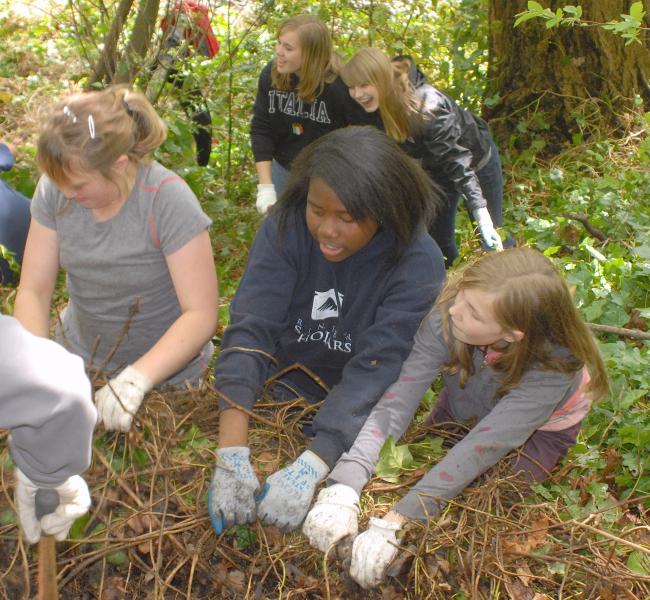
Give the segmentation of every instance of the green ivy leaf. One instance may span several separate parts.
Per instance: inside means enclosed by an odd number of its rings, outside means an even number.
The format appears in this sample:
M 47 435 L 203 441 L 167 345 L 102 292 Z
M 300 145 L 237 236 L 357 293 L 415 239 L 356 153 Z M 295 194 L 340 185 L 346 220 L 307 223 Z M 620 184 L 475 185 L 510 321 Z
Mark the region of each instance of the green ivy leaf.
M 642 576 L 650 576 L 650 557 L 644 553 L 636 550 L 631 552 L 626 563 L 626 565 L 630 571 Z

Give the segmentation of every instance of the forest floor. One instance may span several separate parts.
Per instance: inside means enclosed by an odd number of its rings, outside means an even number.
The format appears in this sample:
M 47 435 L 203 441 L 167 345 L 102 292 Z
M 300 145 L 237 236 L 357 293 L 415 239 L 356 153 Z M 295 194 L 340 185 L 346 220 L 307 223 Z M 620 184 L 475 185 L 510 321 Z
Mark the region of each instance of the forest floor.
M 650 532 L 648 480 L 648 404 L 647 343 L 602 336 L 616 390 L 588 422 L 578 447 L 545 485 L 529 489 L 512 479 L 502 464 L 485 474 L 426 526 L 412 525 L 401 541 L 403 550 L 385 583 L 375 591 L 365 592 L 348 577 L 346 551 L 323 554 L 311 548 L 301 532 L 286 534 L 260 523 L 235 527 L 217 537 L 207 516 L 207 491 L 214 467 L 218 422 L 217 399 L 210 389 L 185 394 L 150 393 L 129 435 L 95 431 L 92 465 L 86 475 L 93 501 L 90 514 L 76 523 L 68 541 L 57 544 L 59 596 L 65 600 L 340 599 L 470 599 L 553 600 L 560 599 L 647 600 L 650 596 Z M 572 147 L 551 161 L 530 160 L 525 169 L 505 165 L 509 214 L 518 242 L 533 244 L 561 263 L 591 321 L 643 328 L 648 324 L 629 307 L 641 306 L 637 290 L 647 290 L 650 269 L 635 248 L 647 243 L 648 211 L 638 199 L 649 184 L 637 158 L 639 135 L 622 147 L 603 141 Z M 37 176 L 33 161 L 37 111 L 73 85 L 67 77 L 70 69 L 50 47 L 51 33 L 46 27 L 26 26 L 20 19 L 8 18 L 0 23 L 4 39 L 21 39 L 0 58 L 0 134 L 23 148 L 23 165 L 14 169 L 12 183 L 27 192 Z M 361 531 L 371 516 L 380 516 L 439 458 L 441 449 L 456 441 L 455 434 L 422 425 L 432 401 L 428 399 L 400 444 L 401 450 L 386 455 L 387 472 L 372 479 L 362 494 Z M 254 467 L 260 481 L 298 456 L 307 444 L 298 423 L 316 409 L 300 400 L 279 405 L 263 399 L 256 407 L 250 438 Z M 19 537 L 13 502 L 12 463 L 4 442 L 0 454 L 0 600 L 36 598 L 37 552 Z M 236 227 L 254 231 L 257 217 L 226 197 L 222 214 L 214 213 L 216 235 L 224 235 L 216 262 L 228 265 L 220 271 L 224 314 L 245 262 L 248 239 Z M 604 240 L 588 238 L 579 222 L 560 216 L 569 211 L 589 213 L 589 218 L 608 235 Z M 12 314 L 15 288 L 0 288 L 0 312 Z M 217 168 L 205 171 L 214 190 L 221 185 Z M 62 284 L 58 286 L 54 304 L 59 307 L 66 301 Z M 240 126 L 245 140 L 248 115 Z M 623 306 L 617 314 L 611 298 Z
M 208 390 L 181 395 L 150 394 L 129 435 L 96 431 L 92 465 L 86 476 L 94 502 L 89 516 L 76 522 L 69 541 L 58 543 L 58 580 L 62 598 L 73 600 L 169 599 L 364 598 L 509 598 L 513 600 L 548 600 L 560 598 L 643 599 L 650 598 L 650 579 L 629 570 L 629 551 L 641 548 L 645 557 L 650 541 L 650 532 L 642 498 L 611 504 L 603 511 L 572 519 L 571 509 L 588 503 L 592 477 L 574 479 L 576 497 L 548 501 L 507 476 L 503 466 L 493 469 L 451 503 L 439 519 L 409 528 L 401 542 L 403 549 L 386 582 L 373 592 L 364 591 L 348 577 L 345 551 L 327 556 L 311 548 L 301 532 L 286 534 L 258 522 L 250 526 L 236 526 L 217 537 L 206 513 L 206 494 L 215 461 L 214 446 L 218 419 L 214 394 Z M 301 400 L 280 404 L 263 401 L 258 405 L 251 435 L 252 461 L 260 481 L 301 452 L 306 440 L 299 428 L 299 421 L 315 409 Z M 10 463 L 5 453 L 2 461 L 0 510 L 0 599 L 34 598 L 36 588 L 37 552 L 18 537 L 12 508 Z M 380 516 L 428 467 L 432 461 L 423 456 L 421 466 L 404 473 L 397 484 L 374 478 L 363 492 L 361 529 L 370 516 Z M 403 440 L 413 449 L 428 439 L 443 437 L 445 446 L 455 441 L 455 434 L 422 426 L 423 411 Z M 616 513 L 618 536 L 600 524 Z M 553 476 L 559 482 L 575 467 L 569 462 Z

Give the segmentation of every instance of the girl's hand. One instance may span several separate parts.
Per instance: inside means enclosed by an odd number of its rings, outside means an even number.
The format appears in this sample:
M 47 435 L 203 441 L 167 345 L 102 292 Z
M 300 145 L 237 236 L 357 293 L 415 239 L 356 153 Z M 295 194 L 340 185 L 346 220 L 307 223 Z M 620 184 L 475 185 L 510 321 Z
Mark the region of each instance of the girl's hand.
M 370 518 L 368 530 L 358 536 L 354 541 L 352 549 L 352 558 L 350 570 L 351 577 L 364 589 L 370 589 L 376 587 L 383 579 L 388 568 L 397 555 L 399 548 L 396 535 L 405 519 L 396 513 L 392 512 L 382 519 Z
M 257 189 L 257 194 L 256 205 L 257 209 L 260 214 L 266 214 L 271 206 L 275 204 L 277 200 L 277 196 L 275 188 L 273 184 L 258 184 Z
M 250 463 L 250 448 L 236 446 L 220 448 L 217 452 L 217 462 L 208 494 L 208 510 L 215 532 L 219 535 L 225 530 L 233 525 L 253 522 L 256 517 L 255 495 L 259 489 L 259 483 Z
M 354 489 L 347 485 L 338 483 L 325 488 L 320 491 L 316 502 L 306 517 L 302 530 L 304 535 L 308 537 L 310 544 L 323 552 L 327 551 L 329 547 L 348 536 L 353 538 L 358 534 L 359 495 Z
M 257 512 L 261 519 L 268 525 L 274 525 L 284 531 L 290 531 L 298 528 L 305 518 L 313 497 L 317 484 L 325 478 L 329 472 L 329 468 L 320 457 L 310 450 L 306 450 L 290 465 L 271 475 L 266 481 L 256 500 L 258 505 Z
M 487 208 L 483 207 L 474 211 L 474 216 L 478 224 L 481 236 L 487 246 L 492 250 L 503 251 L 503 246 L 502 241 L 499 235 L 495 229 Z
M 111 380 L 95 394 L 95 400 L 98 412 L 98 422 L 103 422 L 105 429 L 109 431 L 114 430 L 126 432 L 130 430 L 133 418 L 139 407 L 146 393 L 153 388 L 153 383 L 132 366 L 128 366 L 116 377 Z

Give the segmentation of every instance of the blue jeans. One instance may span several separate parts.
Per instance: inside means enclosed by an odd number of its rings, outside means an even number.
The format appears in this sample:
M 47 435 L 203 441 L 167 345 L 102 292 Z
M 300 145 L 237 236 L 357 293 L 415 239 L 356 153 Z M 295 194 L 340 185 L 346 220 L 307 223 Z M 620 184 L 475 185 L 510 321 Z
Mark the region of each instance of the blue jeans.
M 445 264 L 448 269 L 459 255 L 455 239 L 455 222 L 460 196 L 450 182 L 448 186 L 440 186 L 444 197 L 443 205 L 430 229 L 430 234 L 437 242 L 445 258 Z M 495 227 L 501 227 L 503 223 L 502 207 L 503 199 L 503 182 L 499 152 L 495 144 L 491 140 L 491 151 L 490 158 L 485 166 L 476 173 L 482 192 L 487 204 L 487 208 Z M 514 241 L 510 235 L 504 242 L 504 247 L 515 246 Z M 473 214 L 469 217 L 474 222 Z
M 290 172 L 289 170 L 284 167 L 279 163 L 275 160 L 272 160 L 272 181 L 275 188 L 278 199 L 282 194 L 286 187 Z

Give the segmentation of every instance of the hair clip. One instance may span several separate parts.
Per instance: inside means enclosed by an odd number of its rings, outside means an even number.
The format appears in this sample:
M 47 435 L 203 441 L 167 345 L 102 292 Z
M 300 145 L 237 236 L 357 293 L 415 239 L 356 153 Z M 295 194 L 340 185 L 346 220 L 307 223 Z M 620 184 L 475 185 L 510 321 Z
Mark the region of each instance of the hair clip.
M 91 139 L 95 139 L 95 123 L 92 114 L 88 114 L 88 126 L 89 132 Z
M 63 108 L 63 114 L 70 119 L 71 119 L 73 124 L 77 122 L 77 117 L 73 111 L 66 105 Z
M 134 117 L 134 114 L 132 110 L 128 104 L 125 99 L 122 99 L 122 103 L 125 110 L 128 115 L 132 118 Z

